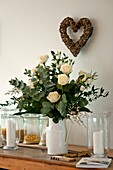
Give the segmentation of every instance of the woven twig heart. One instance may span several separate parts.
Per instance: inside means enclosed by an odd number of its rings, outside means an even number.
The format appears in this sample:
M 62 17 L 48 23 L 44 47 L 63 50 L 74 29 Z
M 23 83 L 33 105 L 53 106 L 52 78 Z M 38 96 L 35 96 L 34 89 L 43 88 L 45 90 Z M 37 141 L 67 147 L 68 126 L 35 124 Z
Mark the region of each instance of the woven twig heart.
M 86 43 L 92 34 L 93 30 L 92 24 L 91 23 L 89 19 L 87 18 L 82 18 L 77 22 L 75 22 L 72 18 L 68 17 L 66 18 L 61 22 L 59 31 L 60 31 L 61 36 L 62 40 L 67 47 L 75 57 L 77 56 L 81 49 Z M 68 29 L 69 25 L 75 34 L 82 26 L 84 30 L 82 35 L 80 36 L 79 40 L 74 43 L 72 39 L 71 39 L 67 33 L 67 27 Z

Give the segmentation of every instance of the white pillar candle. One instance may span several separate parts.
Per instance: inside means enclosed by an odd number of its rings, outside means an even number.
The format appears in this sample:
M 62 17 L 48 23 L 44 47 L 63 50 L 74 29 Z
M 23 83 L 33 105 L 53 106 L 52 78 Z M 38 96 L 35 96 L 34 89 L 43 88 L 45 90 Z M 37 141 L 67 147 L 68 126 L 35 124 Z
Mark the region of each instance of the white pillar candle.
M 9 147 L 15 147 L 16 133 L 16 125 L 13 120 L 8 119 L 6 123 L 6 146 Z
M 100 155 L 104 154 L 104 134 L 103 130 L 98 130 L 100 131 L 95 131 L 93 134 L 93 143 L 94 151 L 93 149 L 94 153 L 95 154 L 99 154 Z

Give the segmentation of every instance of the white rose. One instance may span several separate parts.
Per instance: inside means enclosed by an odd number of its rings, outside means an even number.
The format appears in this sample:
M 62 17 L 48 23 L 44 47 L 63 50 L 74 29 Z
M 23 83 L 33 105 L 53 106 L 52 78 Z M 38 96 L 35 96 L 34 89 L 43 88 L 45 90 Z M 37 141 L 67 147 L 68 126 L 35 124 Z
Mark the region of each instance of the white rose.
M 53 103 L 57 102 L 60 98 L 60 94 L 56 91 L 52 92 L 50 92 L 47 97 L 48 100 L 52 103 Z
M 80 88 L 80 91 L 84 91 L 85 89 L 86 88 L 82 85 Z
M 31 70 L 34 75 L 36 75 L 37 70 L 38 69 L 34 68 Z
M 61 74 L 59 75 L 58 76 L 58 84 L 62 85 L 66 85 L 67 84 L 69 79 L 67 75 L 65 74 Z
M 38 82 L 41 84 L 43 84 L 43 81 L 41 80 Z
M 87 78 L 89 74 L 86 72 L 81 70 L 78 74 L 80 75 L 78 76 L 82 76 L 83 75 L 85 77 L 81 80 L 84 81 L 87 79 Z
M 32 89 L 34 88 L 34 84 L 30 79 L 28 82 L 28 86 Z
M 65 64 L 63 64 L 60 69 L 64 74 L 69 74 L 72 70 L 72 66 L 67 63 Z
M 43 64 L 44 63 L 48 60 L 49 56 L 47 55 L 43 55 L 38 58 L 39 64 Z

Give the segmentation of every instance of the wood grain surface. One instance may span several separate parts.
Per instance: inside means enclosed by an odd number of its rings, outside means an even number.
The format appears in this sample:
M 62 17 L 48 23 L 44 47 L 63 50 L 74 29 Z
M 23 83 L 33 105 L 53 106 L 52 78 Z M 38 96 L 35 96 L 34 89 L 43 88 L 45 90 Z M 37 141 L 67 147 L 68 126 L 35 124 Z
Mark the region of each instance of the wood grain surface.
M 4 149 L 0 148 L 0 168 L 4 168 L 10 170 L 50 170 L 52 167 L 52 170 L 77 170 L 78 168 L 76 168 L 76 164 L 80 158 L 77 158 L 76 161 L 72 162 L 68 162 L 55 160 L 51 160 L 51 155 L 48 155 L 47 152 L 47 148 L 36 146 L 35 145 L 31 146 L 27 145 L 29 146 L 19 146 L 19 148 L 18 149 L 14 151 L 8 150 L 2 150 Z M 70 145 L 69 148 L 69 150 L 74 152 L 75 151 L 87 151 L 87 147 L 80 146 L 76 146 Z M 113 157 L 113 150 L 110 150 L 108 156 Z M 112 162 L 109 168 L 106 169 L 112 170 L 111 169 L 113 170 L 113 164 Z M 91 169 L 94 170 L 94 169 L 95 168 Z M 81 169 L 79 168 L 81 170 L 83 169 Z M 105 170 L 104 168 L 103 170 Z

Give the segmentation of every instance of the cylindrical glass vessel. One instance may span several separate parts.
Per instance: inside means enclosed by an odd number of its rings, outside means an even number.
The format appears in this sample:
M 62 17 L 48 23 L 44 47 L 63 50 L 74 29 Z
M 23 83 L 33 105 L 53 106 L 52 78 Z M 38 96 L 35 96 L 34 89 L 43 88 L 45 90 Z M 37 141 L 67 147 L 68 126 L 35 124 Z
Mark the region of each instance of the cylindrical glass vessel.
M 45 117 L 41 115 L 39 118 L 40 126 L 40 141 L 39 145 L 46 146 L 46 128 L 48 125 L 48 121 L 49 121 L 48 117 Z
M 28 144 L 38 144 L 40 141 L 40 136 L 39 121 L 39 116 L 35 114 L 25 114 L 24 116 L 23 114 L 24 122 L 24 139 L 23 143 Z
M 20 139 L 20 127 L 21 129 L 20 125 L 22 125 L 23 119 L 19 116 L 15 116 L 11 114 L 12 115 L 8 114 L 2 114 L 1 117 L 1 139 L 4 146 L 3 145 L 3 149 L 5 149 L 14 150 L 18 148 L 17 144 L 19 143 Z
M 109 119 L 110 113 L 88 113 L 87 116 L 87 126 L 88 134 L 87 132 L 88 136 L 88 148 L 93 158 L 94 157 L 106 157 L 106 155 L 109 149 L 109 140 L 110 136 L 109 133 L 110 135 L 109 123 Z

